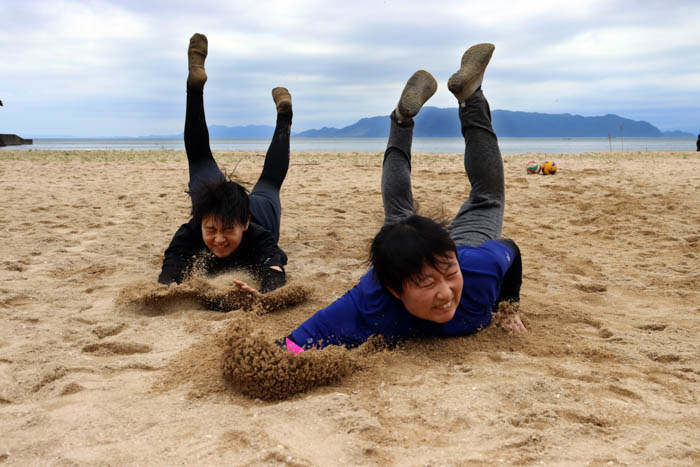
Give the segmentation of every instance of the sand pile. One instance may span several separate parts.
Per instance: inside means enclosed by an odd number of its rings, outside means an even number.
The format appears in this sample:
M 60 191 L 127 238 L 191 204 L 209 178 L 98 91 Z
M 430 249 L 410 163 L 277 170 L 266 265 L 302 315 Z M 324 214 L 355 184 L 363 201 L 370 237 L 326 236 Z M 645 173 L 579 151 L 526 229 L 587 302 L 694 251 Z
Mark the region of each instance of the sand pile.
M 311 287 L 301 284 L 290 284 L 269 293 L 255 296 L 237 287 L 233 282 L 230 273 L 211 279 L 197 276 L 180 284 L 163 285 L 149 281 L 141 281 L 130 284 L 121 291 L 116 300 L 118 305 L 146 315 L 159 315 L 198 305 L 210 310 L 226 312 L 234 310 L 242 310 L 259 314 L 268 313 L 295 306 L 306 301 L 311 291 Z
M 162 392 L 186 385 L 190 387 L 189 397 L 200 398 L 231 391 L 256 399 L 269 400 L 286 399 L 298 393 L 337 382 L 343 377 L 372 364 L 374 355 L 386 349 L 381 339 L 374 339 L 357 349 L 348 350 L 343 347 L 331 347 L 320 350 L 310 350 L 297 355 L 290 354 L 275 344 L 280 337 L 272 336 L 265 332 L 261 323 L 237 311 L 219 331 L 211 333 L 180 353 L 168 363 L 163 375 L 154 386 L 154 390 Z
M 358 370 L 377 364 L 375 357 L 380 353 L 389 350 L 381 338 L 372 339 L 360 347 L 352 350 L 334 346 L 320 350 L 313 349 L 294 356 L 274 343 L 282 336 L 272 336 L 265 332 L 262 323 L 241 312 L 234 312 L 220 330 L 209 334 L 180 353 L 167 364 L 163 375 L 154 386 L 154 390 L 162 392 L 186 385 L 190 387 L 189 397 L 198 398 L 231 391 L 256 399 L 267 400 L 285 399 L 313 388 L 334 383 Z
M 203 332 L 198 340 L 188 347 L 178 352 L 167 364 L 151 389 L 158 393 L 170 391 L 183 386 L 188 387 L 188 398 L 202 398 L 217 394 L 231 392 L 223 377 L 222 364 L 224 357 L 224 342 L 226 333 L 225 327 L 214 330 L 208 330 Z M 230 320 L 242 319 L 242 312 L 233 312 Z
M 283 399 L 315 387 L 333 383 L 360 366 L 359 361 L 353 358 L 350 352 L 344 348 L 334 346 L 319 350 L 309 350 L 296 355 L 288 353 L 270 341 L 269 337 L 259 331 L 254 330 L 252 323 L 242 320 L 235 323 L 228 329 L 224 342 L 223 373 L 234 389 L 248 396 L 266 400 Z

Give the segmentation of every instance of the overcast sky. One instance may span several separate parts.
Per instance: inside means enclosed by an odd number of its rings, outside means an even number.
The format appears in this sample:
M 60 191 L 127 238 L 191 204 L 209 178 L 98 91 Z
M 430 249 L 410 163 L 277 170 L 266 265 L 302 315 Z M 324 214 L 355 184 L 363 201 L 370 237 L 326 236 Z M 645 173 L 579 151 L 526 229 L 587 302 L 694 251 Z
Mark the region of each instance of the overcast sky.
M 406 80 L 416 69 L 428 69 L 440 83 L 437 93 L 427 104 L 444 108 L 457 105 L 445 82 L 458 67 L 463 50 L 474 43 L 492 42 L 497 46 L 482 87 L 494 109 L 597 115 L 612 113 L 653 124 L 663 130 L 700 131 L 700 0 L 578 0 L 400 1 L 396 0 L 312 1 L 301 0 L 259 1 L 35 0 L 0 0 L 0 108 L 0 132 L 24 135 L 129 136 L 181 133 L 184 120 L 188 39 L 196 31 L 209 36 L 205 101 L 208 124 L 230 125 L 274 124 L 275 110 L 269 91 L 275 86 L 286 86 L 293 94 L 295 131 L 326 126 L 343 127 L 362 117 L 388 114 L 394 107 Z

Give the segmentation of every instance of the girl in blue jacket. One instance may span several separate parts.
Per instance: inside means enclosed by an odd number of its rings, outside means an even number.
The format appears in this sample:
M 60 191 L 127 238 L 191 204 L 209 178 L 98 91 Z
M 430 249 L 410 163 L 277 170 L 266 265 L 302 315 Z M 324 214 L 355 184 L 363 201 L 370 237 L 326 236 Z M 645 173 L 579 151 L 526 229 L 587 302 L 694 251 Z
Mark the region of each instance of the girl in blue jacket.
M 453 336 L 470 334 L 488 326 L 501 301 L 518 302 L 522 275 L 520 252 L 514 241 L 501 238 L 505 199 L 503 164 L 496 136 L 491 125 L 490 107 L 480 88 L 484 73 L 494 50 L 493 44 L 478 44 L 467 50 L 462 57 L 461 68 L 448 80 L 448 87 L 458 100 L 461 128 L 465 141 L 464 166 L 471 185 L 471 192 L 450 225 L 444 226 L 428 218 L 416 215 L 411 189 L 411 146 L 415 115 L 437 89 L 437 83 L 431 74 L 423 70 L 418 71 L 408 80 L 396 108 L 391 115 L 390 133 L 383 164 L 381 186 L 386 222 L 373 240 L 370 252 L 371 267 L 357 285 L 329 306 L 317 312 L 278 344 L 291 352 L 331 345 L 357 346 L 373 336 L 382 336 L 389 344 L 403 338 L 422 335 Z M 510 314 L 501 321 L 501 326 L 516 333 L 526 330 L 517 314 Z

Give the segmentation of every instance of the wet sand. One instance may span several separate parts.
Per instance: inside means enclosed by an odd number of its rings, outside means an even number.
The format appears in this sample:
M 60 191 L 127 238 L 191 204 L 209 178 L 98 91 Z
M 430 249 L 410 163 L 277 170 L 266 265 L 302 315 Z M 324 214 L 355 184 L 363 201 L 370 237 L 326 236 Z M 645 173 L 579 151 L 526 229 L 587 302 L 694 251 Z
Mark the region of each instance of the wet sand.
M 155 283 L 165 247 L 188 214 L 187 168 L 183 151 L 18 151 L 0 150 L 0 215 L 3 231 L 0 267 L 0 463 L 70 465 L 94 464 L 367 465 L 563 464 L 584 465 L 696 465 L 700 463 L 700 189 L 700 156 L 693 152 L 504 155 L 508 201 L 503 235 L 517 240 L 525 257 L 521 315 L 530 332 L 513 336 L 493 326 L 476 335 L 451 339 L 415 339 L 391 350 L 370 346 L 351 351 L 332 349 L 298 359 L 278 352 L 272 343 L 350 288 L 364 272 L 368 243 L 381 224 L 380 154 L 294 154 L 284 189 L 281 245 L 289 257 L 289 286 L 264 302 L 248 302 L 227 287 L 234 274 L 165 290 Z M 413 155 L 413 190 L 423 213 L 453 215 L 469 190 L 460 155 Z M 262 166 L 263 153 L 216 153 L 217 160 L 243 180 L 254 181 Z M 527 160 L 555 159 L 560 173 L 548 177 L 524 174 Z M 212 302 L 232 312 L 211 311 Z

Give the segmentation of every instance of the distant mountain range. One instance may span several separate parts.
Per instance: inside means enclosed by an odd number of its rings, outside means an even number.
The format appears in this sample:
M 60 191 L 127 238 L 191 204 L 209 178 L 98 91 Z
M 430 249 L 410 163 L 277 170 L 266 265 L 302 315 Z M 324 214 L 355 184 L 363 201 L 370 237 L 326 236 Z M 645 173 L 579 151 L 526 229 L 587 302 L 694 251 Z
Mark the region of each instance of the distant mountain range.
M 617 137 L 693 137 L 693 134 L 677 131 L 663 132 L 646 121 L 636 121 L 611 114 L 603 116 L 590 117 L 568 114 L 552 114 L 499 110 L 493 110 L 492 115 L 492 124 L 498 137 Z M 415 119 L 414 137 L 461 137 L 459 121 L 456 108 L 424 107 Z M 389 116 L 378 116 L 363 119 L 343 128 L 324 128 L 300 132 L 295 136 L 304 137 L 387 137 L 389 130 Z
M 498 137 L 663 137 L 694 138 L 695 134 L 679 131 L 662 131 L 645 121 L 636 121 L 612 114 L 590 117 L 568 114 L 553 114 L 500 110 L 493 110 L 492 115 L 492 124 Z M 460 126 L 456 108 L 440 108 L 427 106 L 423 108 L 415 120 L 414 137 L 461 137 Z M 361 118 L 353 124 L 342 128 L 333 128 L 325 127 L 293 133 L 294 136 L 311 138 L 358 137 L 387 137 L 389 132 L 389 115 Z M 213 125 L 209 127 L 210 138 L 270 138 L 274 131 L 274 127 L 265 125 L 229 126 Z M 182 137 L 182 133 L 178 135 L 148 136 L 150 138 L 167 138 Z

